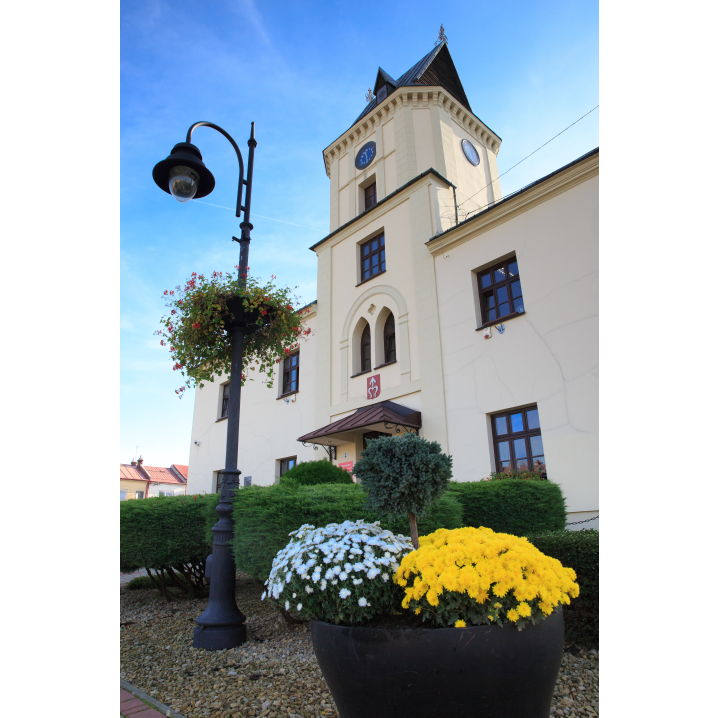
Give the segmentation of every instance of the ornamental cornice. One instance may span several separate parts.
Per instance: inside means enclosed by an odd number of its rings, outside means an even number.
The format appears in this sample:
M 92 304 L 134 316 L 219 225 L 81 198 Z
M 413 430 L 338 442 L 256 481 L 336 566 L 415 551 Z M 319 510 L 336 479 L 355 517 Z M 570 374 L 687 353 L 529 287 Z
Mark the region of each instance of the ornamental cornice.
M 411 86 L 396 90 L 368 115 L 362 118 L 326 148 L 323 153 L 327 177 L 331 177 L 331 164 L 367 136 L 391 119 L 395 114 L 397 107 L 427 108 L 433 105 L 448 115 L 472 137 L 479 143 L 498 155 L 501 139 L 477 117 L 443 89 L 437 86 Z
M 448 229 L 440 235 L 428 241 L 426 245 L 433 256 L 437 257 L 449 249 L 471 240 L 503 223 L 567 190 L 592 178 L 599 175 L 599 152 L 576 164 L 569 166 L 535 185 L 503 199 L 476 216 L 465 221 L 457 227 Z

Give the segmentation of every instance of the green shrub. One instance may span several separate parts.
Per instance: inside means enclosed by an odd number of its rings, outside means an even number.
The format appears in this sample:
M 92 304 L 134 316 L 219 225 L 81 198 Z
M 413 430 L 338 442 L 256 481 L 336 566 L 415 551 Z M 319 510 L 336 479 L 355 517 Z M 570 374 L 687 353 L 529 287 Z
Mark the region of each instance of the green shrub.
M 576 571 L 580 594 L 570 605 L 564 608 L 564 614 L 566 630 L 566 639 L 588 647 L 598 647 L 599 633 L 599 531 L 594 529 L 585 529 L 578 531 L 562 531 L 528 534 L 527 538 L 534 546 L 547 555 L 557 559 L 565 566 L 571 567 Z
M 269 575 L 274 557 L 290 540 L 288 534 L 306 523 L 319 528 L 328 524 L 360 519 L 370 522 L 380 520 L 378 513 L 365 508 L 365 496 L 360 486 L 353 484 L 329 484 L 294 488 L 280 484 L 268 487 L 248 487 L 238 491 L 234 499 L 234 533 L 233 548 L 237 568 L 260 580 L 265 580 Z M 428 534 L 439 528 L 458 528 L 462 526 L 461 505 L 454 497 L 444 494 L 419 521 L 420 534 Z M 381 519 L 381 527 L 409 536 L 409 523 L 407 517 L 389 521 Z
M 523 471 L 518 472 L 516 471 L 511 471 L 509 472 L 492 472 L 486 480 L 494 481 L 512 479 L 516 479 L 536 481 L 547 481 L 547 478 L 539 472 Z
M 144 567 L 153 578 L 165 571 L 173 581 L 173 586 L 186 593 L 199 596 L 205 594 L 204 567 L 206 558 L 211 551 L 211 543 L 208 539 L 208 512 L 211 505 L 216 506 L 218 496 L 195 496 L 158 497 L 120 503 L 120 572 L 130 572 Z M 169 600 L 170 595 L 164 583 L 158 581 L 157 585 Z
M 352 482 L 351 475 L 346 471 L 326 460 L 319 460 L 307 462 L 299 463 L 282 475 L 280 479 L 280 484 L 286 484 L 292 482 L 298 485 L 306 486 L 311 485 L 334 483 L 348 484 Z
M 522 536 L 529 532 L 552 531 L 564 529 L 566 522 L 565 499 L 560 487 L 556 484 L 546 481 L 529 481 L 508 479 L 500 481 L 451 482 L 448 492 L 455 496 L 462 504 L 464 525 L 478 528 L 482 526 L 493 529 L 494 531 Z
M 361 459 L 354 465 L 353 471 L 367 496 L 367 507 L 383 517 L 394 518 L 409 516 L 413 547 L 418 550 L 417 518 L 422 516 L 446 489 L 451 478 L 452 458 L 443 453 L 438 442 L 431 442 L 415 434 L 407 433 L 398 437 L 382 437 L 369 441 Z
M 162 574 L 157 574 L 153 577 L 147 576 L 140 576 L 133 579 L 125 585 L 126 590 L 140 590 L 157 588 L 158 583 L 160 580 L 164 586 L 173 587 L 176 585 L 167 572 L 163 572 Z M 183 581 L 182 576 L 176 577 L 181 581 Z

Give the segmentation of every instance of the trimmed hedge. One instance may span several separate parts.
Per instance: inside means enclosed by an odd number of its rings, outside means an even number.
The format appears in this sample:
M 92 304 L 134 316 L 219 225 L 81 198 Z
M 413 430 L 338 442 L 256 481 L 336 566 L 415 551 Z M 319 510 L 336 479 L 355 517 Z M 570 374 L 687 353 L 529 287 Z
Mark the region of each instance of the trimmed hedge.
M 598 647 L 599 637 L 599 531 L 594 529 L 586 529 L 578 531 L 562 531 L 528 534 L 527 538 L 534 546 L 547 555 L 557 559 L 565 566 L 571 567 L 576 571 L 580 592 L 579 597 L 573 600 L 569 606 L 564 608 L 564 614 L 567 640 L 589 647 Z
M 531 481 L 505 479 L 500 481 L 451 482 L 447 491 L 458 499 L 462 506 L 464 525 L 478 528 L 482 526 L 493 529 L 494 531 L 522 536 L 529 532 L 555 531 L 564 529 L 566 524 L 566 512 L 565 499 L 559 485 L 546 481 Z
M 319 527 L 348 520 L 363 519 L 368 522 L 380 520 L 383 528 L 409 536 L 408 518 L 390 521 L 382 520 L 376 513 L 365 509 L 365 496 L 360 486 L 354 483 L 347 485 L 327 484 L 315 486 L 297 487 L 278 485 L 267 487 L 246 487 L 236 493 L 233 510 L 234 530 L 233 549 L 237 568 L 262 581 L 268 577 L 274 557 L 290 540 L 288 534 L 306 523 Z M 431 509 L 417 522 L 420 534 L 428 534 L 439 528 L 458 528 L 462 526 L 461 506 L 458 500 L 447 492 L 435 502 Z
M 208 529 L 209 512 L 216 506 L 218 497 L 214 495 L 195 496 L 156 497 L 120 503 L 120 572 L 130 572 L 142 568 L 159 573 L 165 571 L 171 576 L 176 571 L 186 580 L 173 583 L 185 593 L 188 585 L 200 596 L 204 588 L 204 563 L 211 550 L 211 541 Z M 157 586 L 163 589 L 164 583 Z M 169 594 L 163 591 L 168 599 Z
M 333 483 L 348 484 L 353 483 L 351 475 L 346 471 L 326 460 L 313 461 L 300 463 L 284 473 L 280 479 L 280 484 L 292 484 L 303 486 Z

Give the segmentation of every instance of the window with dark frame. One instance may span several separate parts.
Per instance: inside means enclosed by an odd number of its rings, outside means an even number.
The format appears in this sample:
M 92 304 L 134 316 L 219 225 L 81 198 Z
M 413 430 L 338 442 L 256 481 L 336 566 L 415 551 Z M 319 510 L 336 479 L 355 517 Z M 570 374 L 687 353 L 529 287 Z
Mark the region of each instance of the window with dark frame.
M 497 472 L 504 473 L 510 472 L 533 471 L 545 475 L 546 471 L 546 466 L 537 406 L 503 413 L 492 416 L 492 429 Z
M 280 460 L 280 477 L 292 468 L 296 466 L 297 462 L 297 456 L 292 457 Z
M 365 211 L 371 208 L 377 203 L 376 181 L 364 189 L 365 201 Z
M 142 491 L 137 491 L 136 494 L 136 499 L 143 499 L 144 497 L 144 492 Z
M 361 274 L 362 282 L 380 273 L 386 271 L 385 252 L 385 239 L 383 234 L 366 241 L 360 246 L 361 268 Z
M 222 471 L 216 471 L 215 474 L 215 493 L 220 493 L 223 481 L 223 476 Z
M 224 418 L 228 416 L 229 392 L 229 383 L 222 385 L 222 398 L 221 413 L 220 418 Z
M 517 261 L 515 257 L 497 264 L 489 269 L 478 273 L 477 277 L 481 301 L 482 325 L 521 314 L 525 312 Z
M 395 323 L 393 313 L 390 313 L 386 320 L 384 327 L 384 362 L 387 363 L 396 361 Z
M 285 358 L 284 365 L 282 391 L 282 395 L 292 393 L 298 391 L 299 361 L 299 351 Z
M 371 370 L 371 341 L 369 324 L 367 324 L 362 332 L 360 348 L 360 357 L 361 359 L 360 372 L 368 371 Z

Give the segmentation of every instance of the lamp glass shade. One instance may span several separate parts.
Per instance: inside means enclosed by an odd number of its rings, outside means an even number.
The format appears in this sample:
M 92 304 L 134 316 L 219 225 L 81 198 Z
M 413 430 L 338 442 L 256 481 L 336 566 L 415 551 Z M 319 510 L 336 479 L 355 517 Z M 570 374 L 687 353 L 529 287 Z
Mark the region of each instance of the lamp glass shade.
M 179 165 L 171 169 L 169 173 L 169 188 L 171 193 L 179 202 L 183 203 L 189 201 L 196 195 L 199 185 L 199 177 L 197 173 L 188 167 Z

